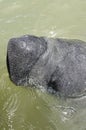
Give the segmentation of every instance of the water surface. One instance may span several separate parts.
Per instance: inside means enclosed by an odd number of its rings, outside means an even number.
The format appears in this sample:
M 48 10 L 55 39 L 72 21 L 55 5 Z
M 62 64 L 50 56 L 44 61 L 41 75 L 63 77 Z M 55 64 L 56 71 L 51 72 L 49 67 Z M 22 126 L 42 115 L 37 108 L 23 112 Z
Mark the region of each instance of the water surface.
M 86 98 L 85 96 L 81 98 L 77 99 L 61 99 L 58 97 L 53 96 L 39 90 L 33 89 L 29 87 L 28 88 L 24 87 L 20 87 L 16 86 L 10 81 L 6 67 L 6 53 L 8 40 L 12 37 L 20 36 L 26 34 L 30 34 L 39 36 L 56 37 L 69 38 L 80 39 L 86 41 L 86 1 L 84 0 L 48 0 L 10 0 L 8 1 L 4 0 L 0 0 L 0 130 L 86 130 Z

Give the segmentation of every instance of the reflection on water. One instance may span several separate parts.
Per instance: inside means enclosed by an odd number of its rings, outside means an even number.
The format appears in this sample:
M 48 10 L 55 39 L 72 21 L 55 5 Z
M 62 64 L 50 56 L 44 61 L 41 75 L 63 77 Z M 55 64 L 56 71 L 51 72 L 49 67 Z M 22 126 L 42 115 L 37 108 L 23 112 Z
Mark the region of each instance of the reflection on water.
M 18 36 L 26 34 L 31 34 L 40 36 L 57 37 L 74 38 L 84 40 L 86 41 L 86 28 L 85 30 L 86 22 L 86 1 L 84 0 L 63 0 L 40 0 L 28 0 L 17 0 L 10 1 L 0 0 L 0 130 L 64 130 L 62 129 L 71 130 L 85 130 L 86 128 L 86 97 L 75 99 L 61 99 L 58 97 L 53 96 L 55 95 L 49 95 L 48 93 L 42 92 L 39 90 L 34 89 L 30 88 L 22 87 L 15 86 L 9 79 L 6 67 L 6 55 L 7 43 L 9 39 L 10 38 L 14 36 Z

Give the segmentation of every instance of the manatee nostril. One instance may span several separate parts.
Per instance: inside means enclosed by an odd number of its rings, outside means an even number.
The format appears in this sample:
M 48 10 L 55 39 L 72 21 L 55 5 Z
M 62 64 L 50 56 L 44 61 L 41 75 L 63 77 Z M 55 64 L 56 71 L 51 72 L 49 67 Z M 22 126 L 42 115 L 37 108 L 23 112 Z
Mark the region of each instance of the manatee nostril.
M 15 48 L 13 49 L 19 48 L 24 49 L 22 48 L 26 48 L 26 42 L 24 40 L 15 38 L 11 38 L 13 39 L 10 39 L 9 44 L 10 45 L 13 47 Z
M 20 48 L 24 49 L 22 48 L 26 48 L 26 42 L 22 41 L 19 42 Z

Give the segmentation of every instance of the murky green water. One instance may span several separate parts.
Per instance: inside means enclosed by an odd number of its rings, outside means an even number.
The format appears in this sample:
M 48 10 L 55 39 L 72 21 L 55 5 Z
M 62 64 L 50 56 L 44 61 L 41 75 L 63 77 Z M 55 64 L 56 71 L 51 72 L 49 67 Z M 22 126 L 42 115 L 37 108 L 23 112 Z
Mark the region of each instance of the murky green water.
M 73 38 L 80 39 L 86 41 L 86 0 L 23 0 L 0 0 L 0 130 L 86 130 L 86 97 L 85 97 L 78 99 L 69 99 L 65 100 L 63 99 L 59 99 L 59 97 L 55 97 L 46 93 L 41 92 L 40 90 L 36 90 L 34 89 L 15 86 L 9 79 L 6 67 L 6 55 L 7 43 L 9 39 L 10 38 L 14 36 L 20 36 L 26 34 L 32 34 L 40 36 L 58 37 Z

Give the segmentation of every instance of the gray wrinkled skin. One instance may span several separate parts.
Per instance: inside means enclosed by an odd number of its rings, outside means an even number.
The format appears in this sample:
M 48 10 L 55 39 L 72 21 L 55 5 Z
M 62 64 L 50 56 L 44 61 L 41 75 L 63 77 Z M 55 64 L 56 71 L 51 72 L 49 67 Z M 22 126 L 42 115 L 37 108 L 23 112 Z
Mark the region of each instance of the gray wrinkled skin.
M 86 42 L 80 41 L 82 40 L 77 40 L 57 39 L 42 37 L 37 37 L 28 35 L 24 35 L 24 36 L 17 38 L 11 38 L 8 44 L 7 55 L 7 66 L 10 78 L 16 85 L 27 86 L 31 85 L 40 88 L 44 88 L 44 89 L 49 91 L 54 90 L 52 92 L 58 93 L 63 96 L 68 97 L 78 97 L 76 96 L 81 95 L 85 92 L 86 86 Z

